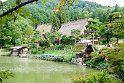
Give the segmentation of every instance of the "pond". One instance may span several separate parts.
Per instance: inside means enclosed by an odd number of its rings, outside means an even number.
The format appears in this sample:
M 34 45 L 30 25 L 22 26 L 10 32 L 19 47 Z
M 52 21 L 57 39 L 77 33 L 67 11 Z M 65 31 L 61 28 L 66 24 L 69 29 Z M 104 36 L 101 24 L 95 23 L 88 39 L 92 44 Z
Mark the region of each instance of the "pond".
M 77 75 L 84 74 L 88 73 L 95 72 L 95 70 L 87 68 L 82 68 L 81 66 L 75 65 L 64 63 L 54 62 L 42 60 L 34 59 L 25 58 L 13 57 L 0 56 L 0 70 L 9 70 L 14 73 L 15 73 L 15 76 L 14 77 L 10 77 L 10 78 L 3 81 L 3 83 L 71 83 L 73 77 Z

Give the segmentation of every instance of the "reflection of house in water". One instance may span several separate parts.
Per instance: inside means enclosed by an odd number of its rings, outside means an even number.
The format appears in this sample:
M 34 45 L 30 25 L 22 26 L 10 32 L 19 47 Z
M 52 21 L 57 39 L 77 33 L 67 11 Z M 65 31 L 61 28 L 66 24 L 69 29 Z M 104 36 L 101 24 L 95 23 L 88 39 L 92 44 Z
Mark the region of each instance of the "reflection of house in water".
M 11 47 L 11 55 L 14 56 L 27 57 L 28 55 L 28 48 L 24 46 L 14 46 L 16 47 Z

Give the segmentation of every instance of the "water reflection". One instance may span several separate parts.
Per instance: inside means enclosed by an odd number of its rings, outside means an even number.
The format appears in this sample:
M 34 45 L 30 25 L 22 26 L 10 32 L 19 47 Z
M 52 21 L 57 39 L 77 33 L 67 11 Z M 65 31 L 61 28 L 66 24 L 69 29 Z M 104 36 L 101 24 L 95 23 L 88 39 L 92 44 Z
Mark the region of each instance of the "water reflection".
M 13 57 L 4 57 L 0 56 L 0 70 L 9 70 L 15 73 L 16 75 L 15 77 L 4 81 L 3 83 L 71 83 L 71 80 L 73 76 L 83 73 L 84 74 L 88 72 L 92 72 L 94 70 L 88 69 L 84 69 L 84 70 L 83 72 L 83 68 L 79 66 L 75 65 L 68 64 L 64 63 L 60 63 L 47 61 L 34 59 L 23 58 Z

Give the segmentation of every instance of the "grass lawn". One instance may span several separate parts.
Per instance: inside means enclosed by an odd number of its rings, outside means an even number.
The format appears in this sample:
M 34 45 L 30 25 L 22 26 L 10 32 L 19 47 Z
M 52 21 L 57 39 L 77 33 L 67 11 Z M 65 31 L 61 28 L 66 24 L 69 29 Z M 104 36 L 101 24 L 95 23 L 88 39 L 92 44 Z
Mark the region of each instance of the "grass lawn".
M 44 50 L 46 51 L 42 54 L 40 55 L 44 56 L 48 55 L 46 56 L 55 56 L 59 58 L 57 59 L 62 59 L 64 61 L 68 61 L 66 62 L 70 61 L 73 55 L 73 54 L 72 50 L 68 49 L 69 50 Z M 49 57 L 45 58 L 48 59 L 49 59 Z
M 43 54 L 52 54 L 56 56 L 73 56 L 73 52 L 70 50 L 45 50 L 45 53 Z

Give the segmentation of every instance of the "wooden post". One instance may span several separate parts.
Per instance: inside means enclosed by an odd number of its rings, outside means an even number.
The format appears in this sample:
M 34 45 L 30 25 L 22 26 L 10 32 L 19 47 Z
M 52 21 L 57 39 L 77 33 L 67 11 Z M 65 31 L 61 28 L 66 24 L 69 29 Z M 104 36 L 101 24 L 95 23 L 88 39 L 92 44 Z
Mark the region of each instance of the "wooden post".
M 94 44 L 94 30 L 93 32 L 93 46 Z

